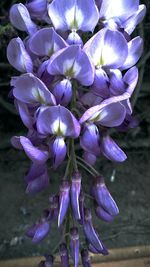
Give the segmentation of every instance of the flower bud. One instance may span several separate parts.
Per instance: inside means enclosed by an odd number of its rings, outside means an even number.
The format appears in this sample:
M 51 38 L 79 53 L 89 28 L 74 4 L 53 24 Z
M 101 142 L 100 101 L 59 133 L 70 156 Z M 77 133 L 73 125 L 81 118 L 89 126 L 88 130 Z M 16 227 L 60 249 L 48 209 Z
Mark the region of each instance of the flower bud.
M 81 174 L 79 172 L 75 172 L 73 175 L 72 179 L 71 188 L 71 204 L 74 217 L 76 220 L 80 220 L 81 218 L 80 214 L 79 199 L 81 187 Z
M 52 149 L 53 151 L 53 166 L 55 170 L 60 164 L 61 164 L 64 159 L 66 155 L 66 145 L 64 141 L 64 138 L 62 137 L 57 137 L 54 142 L 53 145 Z
M 44 220 L 40 220 L 42 221 L 34 225 L 27 230 L 26 235 L 31 238 L 32 238 L 32 242 L 35 243 L 39 243 L 41 241 L 48 235 L 50 228 L 49 222 L 47 222 L 47 221 L 43 219 Z
M 73 258 L 74 264 L 75 267 L 78 267 L 79 257 L 79 245 L 80 247 L 79 239 L 79 235 L 78 230 L 75 226 L 74 228 L 71 228 L 70 233 L 70 250 L 72 258 Z
M 80 36 L 79 35 L 76 31 L 72 31 L 68 36 L 67 40 L 66 40 L 69 45 L 79 45 L 83 46 L 83 42 Z
M 69 259 L 67 247 L 65 243 L 62 243 L 61 245 L 60 243 L 59 252 L 61 260 L 61 267 L 69 267 Z
M 71 99 L 72 95 L 72 85 L 70 81 L 71 80 L 65 79 L 63 79 L 63 80 L 59 82 L 54 86 L 53 93 L 56 99 L 58 105 L 59 104 L 65 106 L 67 106 L 69 103 Z
M 81 255 L 82 263 L 83 267 L 91 267 L 91 262 L 88 250 L 84 249 L 81 251 Z
M 59 198 L 59 207 L 58 222 L 58 226 L 59 228 L 62 223 L 66 215 L 68 209 L 70 198 L 69 199 L 70 186 L 68 181 L 62 181 L 62 183 L 60 187 Z
M 101 206 L 97 206 L 95 211 L 98 218 L 99 218 L 106 222 L 110 222 L 113 221 L 114 217 L 112 216 L 104 210 Z

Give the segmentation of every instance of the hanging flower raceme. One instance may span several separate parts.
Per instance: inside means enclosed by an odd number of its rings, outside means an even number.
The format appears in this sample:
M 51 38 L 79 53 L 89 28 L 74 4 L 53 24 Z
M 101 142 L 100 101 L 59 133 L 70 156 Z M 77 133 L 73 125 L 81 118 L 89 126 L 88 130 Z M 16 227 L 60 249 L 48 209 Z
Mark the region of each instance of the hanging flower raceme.
M 18 37 L 10 40 L 7 49 L 7 57 L 10 64 L 22 74 L 11 78 L 11 91 L 10 95 L 20 116 L 23 123 L 27 129 L 27 134 L 23 136 L 14 136 L 11 140 L 12 145 L 17 149 L 24 151 L 27 156 L 31 161 L 31 165 L 24 178 L 26 185 L 26 194 L 37 194 L 49 186 L 49 180 L 54 179 L 56 169 L 61 165 L 63 172 L 59 187 L 54 191 L 51 184 L 50 190 L 49 203 L 38 221 L 26 231 L 27 236 L 31 238 L 33 243 L 39 243 L 50 234 L 51 225 L 57 223 L 58 229 L 61 234 L 59 246 L 60 263 L 62 267 L 69 267 L 69 254 L 72 259 L 75 267 L 79 266 L 79 256 L 80 252 L 83 267 L 91 267 L 89 252 L 106 256 L 108 252 L 93 224 L 95 215 L 105 222 L 109 223 L 113 221 L 119 212 L 118 206 L 111 195 L 103 177 L 94 167 L 96 161 L 103 155 L 108 161 L 123 162 L 127 157 L 125 153 L 111 136 L 111 131 L 126 131 L 130 128 L 134 128 L 138 123 L 132 115 L 132 107 L 130 101 L 138 80 L 138 70 L 135 65 L 140 58 L 143 50 L 143 39 L 137 35 L 132 39 L 130 35 L 143 18 L 145 14 L 145 5 L 139 5 L 139 0 L 116 0 L 115 6 L 113 1 L 107 0 L 54 0 L 50 1 L 44 0 L 27 0 L 26 4 L 19 3 L 12 6 L 10 10 L 10 21 L 16 29 L 26 32 L 27 37 L 23 40 Z M 54 267 L 54 259 L 52 255 L 46 255 L 44 260 L 39 263 L 38 267 Z M 91 178 L 91 189 L 88 182 L 85 186 L 85 178 L 82 169 L 88 172 Z M 49 165 L 53 168 L 54 172 L 50 173 Z M 85 236 L 80 236 L 81 227 Z

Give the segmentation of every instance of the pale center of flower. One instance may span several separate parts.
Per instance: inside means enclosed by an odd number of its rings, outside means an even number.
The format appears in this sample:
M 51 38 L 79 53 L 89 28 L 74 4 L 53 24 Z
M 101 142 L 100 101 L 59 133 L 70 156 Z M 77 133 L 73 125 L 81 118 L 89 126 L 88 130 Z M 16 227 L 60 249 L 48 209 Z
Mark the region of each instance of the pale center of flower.
M 52 127 L 53 134 L 60 136 L 65 136 L 66 130 L 67 130 L 67 126 L 62 122 L 60 118 L 57 118 L 54 122 L 51 127 Z

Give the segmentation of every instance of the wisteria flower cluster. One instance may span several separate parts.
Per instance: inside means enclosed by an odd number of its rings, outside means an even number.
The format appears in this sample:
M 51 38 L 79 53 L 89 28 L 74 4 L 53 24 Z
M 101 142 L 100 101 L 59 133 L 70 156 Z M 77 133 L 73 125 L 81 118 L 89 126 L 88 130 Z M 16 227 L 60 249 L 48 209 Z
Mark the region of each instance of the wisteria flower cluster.
M 10 64 L 22 74 L 11 78 L 11 95 L 23 123 L 28 128 L 27 136 L 14 136 L 11 141 L 14 147 L 24 151 L 32 163 L 28 173 L 25 177 L 26 186 L 26 193 L 31 194 L 38 193 L 49 185 L 49 172 L 46 164 L 50 164 L 55 171 L 62 164 L 66 165 L 66 170 L 60 182 L 60 187 L 57 192 L 51 192 L 49 199 L 49 207 L 45 210 L 41 217 L 27 232 L 33 243 L 38 243 L 48 235 L 52 223 L 57 222 L 59 227 L 64 234 L 61 238 L 59 249 L 61 263 L 61 267 L 69 267 L 69 253 L 72 258 L 75 267 L 78 267 L 80 251 L 83 267 L 91 267 L 89 252 L 108 255 L 107 249 L 93 226 L 92 216 L 94 210 L 97 217 L 106 222 L 111 222 L 119 212 L 117 205 L 108 190 L 103 176 L 94 169 L 97 158 L 104 156 L 110 161 L 123 162 L 127 156 L 110 136 L 110 128 L 119 131 L 126 131 L 135 126 L 130 99 L 138 81 L 138 70 L 135 65 L 141 56 L 143 48 L 143 42 L 140 36 L 132 38 L 131 34 L 144 17 L 146 10 L 145 5 L 139 5 L 139 0 L 54 0 L 49 2 L 45 0 L 28 0 L 25 6 L 21 3 L 13 5 L 10 10 L 10 20 L 13 26 L 19 30 L 28 33 L 24 41 L 19 37 L 12 39 L 8 45 L 7 52 L 7 57 Z M 89 194 L 94 207 L 92 211 L 87 207 L 84 186 L 84 178 L 81 171 L 82 168 L 86 169 L 93 178 Z M 52 255 L 47 255 L 44 261 L 40 262 L 39 267 L 53 266 L 54 259 Z M 79 237 L 79 231 L 83 231 L 85 238 L 85 243 Z M 77 152 L 79 145 L 83 155 L 82 159 Z

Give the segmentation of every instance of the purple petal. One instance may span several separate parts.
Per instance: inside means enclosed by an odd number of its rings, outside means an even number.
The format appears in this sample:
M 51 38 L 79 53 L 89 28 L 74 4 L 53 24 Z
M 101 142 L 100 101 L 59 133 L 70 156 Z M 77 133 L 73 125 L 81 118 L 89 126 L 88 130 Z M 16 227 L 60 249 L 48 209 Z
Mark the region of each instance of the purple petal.
M 74 265 L 76 267 L 78 267 L 79 257 L 79 249 L 80 245 L 79 240 L 79 235 L 78 230 L 75 226 L 74 228 L 71 228 L 70 233 L 70 249 L 71 255 L 73 259 Z
M 41 165 L 40 163 L 40 165 L 35 163 L 32 163 L 32 164 L 27 175 L 24 177 L 26 178 L 24 178 L 27 183 L 30 183 L 28 182 L 32 181 L 45 173 L 46 169 L 46 165 L 45 164 Z
M 83 46 L 83 42 L 81 38 L 78 33 L 77 33 L 75 31 L 71 32 L 68 36 L 68 37 L 66 41 L 69 45 L 81 45 L 81 48 Z
M 51 90 L 51 85 L 53 81 L 54 77 L 55 76 L 50 75 L 47 70 L 47 67 L 49 63 L 49 60 L 47 60 L 43 62 L 39 67 L 37 75 L 38 75 L 38 79 L 39 77 L 41 81 L 42 80 L 49 90 L 50 88 Z
M 137 67 L 133 67 L 127 71 L 123 78 L 123 80 L 127 85 L 128 86 L 127 89 L 127 93 L 131 94 L 129 95 L 131 96 L 137 84 L 138 80 L 138 71 Z M 125 100 L 124 98 L 123 100 Z
M 20 136 L 13 136 L 10 141 L 11 141 L 12 146 L 17 149 L 22 150 L 23 150 L 23 148 L 20 142 Z
M 50 63 L 48 67 L 48 72 L 52 75 L 64 75 L 68 78 L 73 78 L 77 80 L 83 85 L 88 86 L 92 84 L 94 79 L 94 70 L 93 66 L 88 57 L 85 53 L 81 48 L 80 46 L 76 45 L 72 45 L 72 46 L 65 48 L 54 54 L 50 61 Z
M 85 215 L 84 220 L 85 218 L 84 223 L 84 225 L 83 226 L 85 235 L 89 243 L 90 243 L 99 251 L 103 250 L 103 247 L 101 242 L 94 228 L 92 223 L 92 219 L 91 212 L 87 209 L 84 210 Z
M 36 19 L 40 19 L 39 20 L 43 18 L 47 12 L 47 0 L 28 0 L 26 6 L 31 16 L 32 17 Z
M 49 57 L 54 53 L 67 46 L 67 44 L 63 39 L 62 37 L 57 34 L 53 28 L 45 28 L 41 29 L 34 34 L 30 40 L 30 48 L 33 53 L 39 56 L 49 56 Z
M 64 141 L 64 138 L 62 137 L 57 137 L 54 142 L 53 145 L 53 168 L 55 169 L 64 161 L 66 154 L 67 150 L 66 145 Z
M 112 216 L 114 216 L 118 215 L 119 211 L 119 210 L 114 200 L 110 194 L 104 182 L 104 178 L 101 176 L 97 177 L 95 183 L 93 187 L 94 196 L 98 205 L 101 206 L 102 206 L 103 209 Z
M 103 98 L 108 98 L 109 94 L 109 90 L 108 85 L 109 80 L 106 73 L 105 72 L 102 68 L 98 68 L 100 69 L 96 69 L 95 73 L 94 82 L 92 86 L 92 89 L 93 93 L 94 93 Z
M 61 245 L 60 243 L 59 252 L 61 260 L 61 267 L 69 267 L 69 257 L 66 244 L 64 243 L 62 243 Z
M 128 55 L 126 59 L 126 60 L 121 68 L 121 70 L 129 69 L 130 68 L 137 63 L 142 54 L 143 50 L 143 42 L 142 38 L 138 36 L 131 40 L 128 44 Z
M 50 208 L 50 213 L 47 219 L 48 221 L 48 219 L 54 221 L 56 221 L 58 219 L 59 209 L 59 199 L 58 195 L 54 195 L 49 198 Z
M 14 96 L 19 100 L 25 103 L 30 104 L 35 104 L 39 103 L 45 105 L 45 104 L 50 105 L 55 105 L 56 103 L 55 99 L 52 93 L 50 92 L 42 81 L 32 74 L 31 73 L 27 73 L 27 74 L 22 75 L 17 79 L 15 83 L 15 87 L 13 91 Z
M 61 224 L 62 224 L 67 212 L 70 200 L 69 198 L 70 186 L 68 181 L 62 181 L 61 188 L 60 186 L 59 201 L 59 209 L 58 222 L 58 226 L 59 228 Z
M 139 5 L 139 7 L 137 11 L 133 13 L 133 15 L 128 18 L 122 25 L 122 26 L 129 35 L 131 35 L 131 34 L 139 23 L 142 21 L 145 16 L 146 12 L 146 6 L 142 4 L 143 5 Z
M 102 139 L 101 148 L 103 155 L 107 158 L 112 161 L 121 162 L 125 161 L 127 158 L 126 154 L 125 154 L 121 149 L 113 140 L 109 135 L 105 135 Z
M 76 138 L 79 136 L 80 132 L 80 126 L 77 120 L 76 119 L 69 110 L 64 107 L 59 105 L 60 106 L 50 107 L 41 112 L 40 113 L 37 119 L 37 126 L 38 132 L 44 135 L 51 134 L 58 134 L 64 136 L 75 138 Z
M 27 106 L 27 105 L 19 101 L 17 101 L 18 108 L 19 114 L 25 126 L 29 129 L 33 129 L 34 119 L 31 115 Z
M 100 151 L 100 146 L 99 144 L 100 140 L 99 131 L 96 125 L 92 124 L 90 124 L 86 126 L 83 134 L 81 138 L 80 139 L 80 145 L 84 150 L 89 152 L 95 155 L 99 155 Z
M 107 19 L 114 18 L 116 17 L 120 19 L 120 20 L 124 20 L 126 19 L 137 11 L 139 4 L 139 0 L 116 0 L 115 4 L 110 0 L 102 0 L 102 2 L 100 12 L 100 18 Z
M 37 243 L 41 241 L 48 235 L 50 228 L 49 222 L 45 222 L 47 221 L 44 222 L 39 224 L 35 232 L 34 236 L 32 240 L 33 243 Z
M 32 72 L 33 70 L 33 65 L 31 57 L 30 57 L 25 48 L 24 44 L 20 38 L 19 37 L 17 38 L 13 38 L 9 43 L 7 49 L 7 58 L 10 64 L 19 71 L 22 72 Z
M 48 12 L 53 24 L 55 28 L 55 29 L 63 31 L 70 30 L 72 30 L 93 31 L 99 19 L 98 9 L 97 8 L 94 1 L 93 0 L 87 1 L 89 0 L 84 0 L 84 4 L 82 0 L 76 0 L 78 1 L 72 0 L 69 1 L 65 0 L 55 0 L 49 5 L 48 10 Z
M 80 213 L 81 219 L 77 221 L 82 225 L 84 224 L 84 195 L 82 191 L 81 192 L 79 198 L 79 203 Z
M 92 265 L 91 266 L 91 261 L 90 256 L 88 250 L 84 249 L 81 251 L 81 255 L 82 263 L 83 267 L 91 267 Z
M 114 95 L 115 96 L 123 94 L 125 91 L 125 84 L 123 80 L 122 74 L 120 70 L 116 69 L 117 70 L 111 70 L 110 85 L 109 89 L 111 93 L 111 95 Z
M 31 35 L 35 32 L 37 31 L 37 27 L 32 21 L 29 14 L 28 10 L 23 4 L 19 3 L 20 4 L 15 4 L 11 7 L 10 12 L 10 21 L 13 26 L 22 31 L 26 31 Z
M 33 145 L 29 139 L 23 136 L 20 136 L 20 142 L 27 156 L 35 163 L 42 164 L 46 162 L 49 156 L 49 154 L 47 150 L 43 150 L 38 148 L 38 147 L 33 146 Z
M 48 174 L 46 169 L 44 173 L 43 171 L 42 175 L 39 171 L 39 175 L 35 178 L 33 180 L 33 178 L 32 176 L 32 180 L 30 180 L 27 186 L 26 191 L 27 194 L 35 194 L 40 192 L 44 189 L 49 185 L 49 179 Z M 28 178 L 29 180 L 29 177 Z
M 82 104 L 86 107 L 91 107 L 97 105 L 99 105 L 103 100 L 104 99 L 96 95 L 91 92 L 87 92 L 89 93 L 84 94 L 79 101 L 81 101 Z
M 89 245 L 88 247 L 89 251 L 95 254 L 101 254 L 105 256 L 107 256 L 109 254 L 107 249 L 104 245 L 102 241 L 103 249 L 100 251 L 99 251 L 90 244 Z
M 91 59 L 93 63 L 97 68 L 102 66 L 105 67 L 115 69 L 121 67 L 125 61 L 127 57 L 128 53 L 128 49 L 127 42 L 124 37 L 120 32 L 116 31 L 112 31 L 108 29 L 102 29 L 97 33 L 85 44 L 84 49 Z
M 99 218 L 106 222 L 112 222 L 114 218 L 112 215 L 111 215 L 100 206 L 99 205 L 96 209 L 96 211 L 95 211 L 98 218 Z
M 71 204 L 74 218 L 77 220 L 80 220 L 81 219 L 79 203 L 79 199 L 81 187 L 81 174 L 79 172 L 75 172 L 72 177 L 71 186 Z
M 71 100 L 72 96 L 72 85 L 70 81 L 71 80 L 65 79 L 63 79 L 63 80 L 59 82 L 54 86 L 53 93 L 56 99 L 58 105 L 59 104 L 65 106 L 67 106 Z

